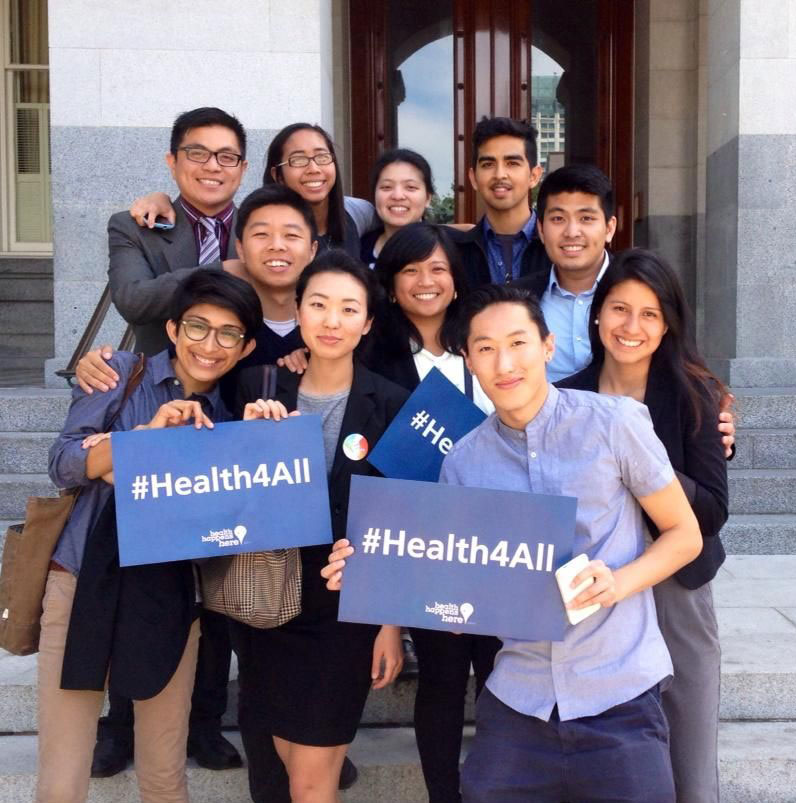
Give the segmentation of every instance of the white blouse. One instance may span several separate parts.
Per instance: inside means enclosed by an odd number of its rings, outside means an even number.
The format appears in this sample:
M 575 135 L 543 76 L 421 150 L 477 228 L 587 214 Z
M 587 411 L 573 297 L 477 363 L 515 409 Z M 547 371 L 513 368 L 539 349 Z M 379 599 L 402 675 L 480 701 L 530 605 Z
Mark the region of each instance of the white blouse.
M 436 368 L 463 393 L 465 392 L 465 375 L 466 367 L 463 357 L 446 351 L 441 355 L 437 356 L 424 348 L 413 354 L 415 366 L 421 382 L 432 369 Z M 475 376 L 473 376 L 473 401 L 482 411 L 488 415 L 494 411 L 494 406 L 482 389 Z

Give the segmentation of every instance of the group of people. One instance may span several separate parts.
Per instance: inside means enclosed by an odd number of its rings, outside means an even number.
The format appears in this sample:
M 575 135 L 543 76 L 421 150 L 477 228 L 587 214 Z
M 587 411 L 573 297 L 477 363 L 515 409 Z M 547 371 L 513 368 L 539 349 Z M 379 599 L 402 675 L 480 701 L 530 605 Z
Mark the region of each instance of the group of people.
M 718 801 L 717 751 L 720 646 L 709 584 L 725 557 L 718 534 L 727 516 L 726 460 L 735 446 L 727 389 L 707 369 L 695 345 L 692 317 L 676 274 L 657 254 L 635 248 L 613 257 L 608 250 L 616 228 L 611 181 L 594 165 L 569 165 L 544 177 L 533 210 L 529 196 L 541 179 L 534 128 L 508 118 L 484 118 L 474 128 L 469 178 L 487 211 L 475 225 L 446 226 L 424 221 L 435 190 L 429 164 L 420 154 L 403 148 L 385 152 L 372 167 L 373 203 L 344 196 L 333 141 L 319 125 L 296 123 L 277 133 L 268 150 L 262 184 L 236 207 L 233 200 L 247 166 L 245 129 L 236 118 L 217 108 L 199 108 L 176 118 L 166 159 L 179 194 L 146 196 L 108 222 L 112 301 L 134 330 L 139 357 L 103 347 L 84 356 L 64 429 L 50 451 L 50 476 L 59 487 L 82 487 L 53 557 L 45 595 L 39 661 L 39 803 L 85 801 L 90 776 L 118 773 L 132 753 L 144 803 L 187 801 L 186 754 L 214 770 L 240 765 L 240 756 L 220 732 L 232 648 L 239 659 L 239 722 L 254 803 L 331 803 L 357 776 L 347 755 L 370 691 L 389 685 L 402 670 L 401 622 L 374 626 L 337 622 L 338 592 L 352 550 L 345 531 L 351 475 L 379 473 L 342 449 L 352 432 L 375 444 L 412 391 L 435 366 L 489 416 L 445 458 L 440 482 L 578 497 L 575 549 L 591 559 L 576 581 L 595 580 L 570 606 L 602 605 L 600 612 L 567 630 L 563 643 L 525 642 L 412 628 L 411 637 L 419 664 L 414 728 L 429 801 Z M 302 612 L 278 628 L 258 629 L 201 608 L 201 567 L 186 561 L 119 568 L 115 534 L 111 431 L 267 418 L 280 421 L 295 413 L 321 416 L 334 544 L 301 549 Z M 465 697 L 472 670 L 477 692 L 476 736 L 459 777 Z M 263 365 L 279 364 L 274 393 L 263 393 Z M 112 706 L 96 729 L 106 687 Z

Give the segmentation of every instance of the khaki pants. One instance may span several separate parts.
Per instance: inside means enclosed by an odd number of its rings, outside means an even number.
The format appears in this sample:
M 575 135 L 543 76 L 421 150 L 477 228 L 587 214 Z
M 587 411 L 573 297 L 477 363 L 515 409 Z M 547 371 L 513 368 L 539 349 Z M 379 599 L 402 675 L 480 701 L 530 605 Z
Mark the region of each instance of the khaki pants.
M 84 803 L 87 795 L 97 725 L 104 699 L 104 692 L 61 690 L 60 681 L 68 625 L 77 582 L 74 576 L 64 571 L 49 571 L 44 599 L 38 668 L 39 741 L 37 803 Z M 188 725 L 199 637 L 198 619 L 192 625 L 185 651 L 175 673 L 165 688 L 154 698 L 134 702 L 135 718 L 135 766 L 142 803 L 185 803 L 189 800 L 185 770 Z

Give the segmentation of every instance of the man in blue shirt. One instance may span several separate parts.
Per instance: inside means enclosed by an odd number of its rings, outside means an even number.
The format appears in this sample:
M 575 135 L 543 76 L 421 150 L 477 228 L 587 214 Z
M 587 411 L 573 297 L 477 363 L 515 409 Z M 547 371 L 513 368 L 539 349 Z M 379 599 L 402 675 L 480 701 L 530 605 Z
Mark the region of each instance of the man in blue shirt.
M 563 642 L 531 642 L 506 639 L 476 709 L 476 735 L 462 773 L 463 803 L 506 803 L 529 800 L 548 803 L 620 800 L 641 803 L 674 803 L 675 796 L 668 745 L 668 727 L 661 708 L 659 686 L 672 675 L 670 658 L 657 624 L 651 588 L 693 559 L 702 547 L 697 521 L 653 428 L 646 407 L 631 399 L 555 389 L 546 379 L 546 368 L 556 348 L 537 301 L 517 288 L 493 285 L 477 289 L 463 304 L 460 341 L 469 367 L 495 405 L 496 412 L 453 447 L 442 465 L 441 483 L 578 497 L 573 553 L 587 553 L 591 562 L 573 579 L 572 588 L 591 578 L 592 584 L 566 607 L 576 609 L 599 603 L 600 610 L 566 631 Z M 344 560 L 352 551 L 345 541 L 337 543 L 324 572 L 331 588 L 339 588 Z M 642 508 L 660 530 L 661 537 L 645 549 Z
M 541 179 L 542 171 L 537 159 L 536 131 L 532 126 L 505 117 L 483 118 L 475 127 L 472 140 L 472 164 L 469 170 L 469 180 L 486 207 L 485 215 L 472 229 L 465 231 L 453 229 L 450 233 L 459 248 L 467 275 L 473 287 L 486 283 L 507 283 L 524 276 L 545 270 L 550 265 L 536 231 L 536 216 L 531 208 L 529 194 Z
M 616 231 L 613 190 L 609 177 L 593 165 L 569 165 L 550 173 L 542 182 L 537 200 L 538 232 L 550 263 L 546 271 L 521 278 L 515 285 L 529 290 L 539 298 L 548 327 L 555 335 L 556 345 L 555 354 L 548 366 L 547 374 L 550 381 L 555 382 L 584 368 L 591 360 L 588 325 L 592 299 L 598 282 L 608 265 L 609 257 L 607 250 Z

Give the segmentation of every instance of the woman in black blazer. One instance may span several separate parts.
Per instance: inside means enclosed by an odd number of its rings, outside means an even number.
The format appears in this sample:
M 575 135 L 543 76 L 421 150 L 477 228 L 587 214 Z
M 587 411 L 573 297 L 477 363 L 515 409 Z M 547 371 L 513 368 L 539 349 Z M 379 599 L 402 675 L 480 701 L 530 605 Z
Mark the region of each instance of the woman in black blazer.
M 286 624 L 270 630 L 259 630 L 233 622 L 233 641 L 239 656 L 241 687 L 241 729 L 249 760 L 259 761 L 257 739 L 270 734 L 289 775 L 291 800 L 336 801 L 338 778 L 349 742 L 353 741 L 369 689 L 385 687 L 400 671 L 402 660 L 399 628 L 337 622 L 338 594 L 328 591 L 320 574 L 331 545 L 302 548 L 302 613 Z M 341 251 L 331 249 L 306 268 L 297 285 L 298 323 L 311 356 L 308 369 L 300 375 L 279 369 L 275 399 L 261 400 L 262 368 L 248 369 L 241 374 L 239 396 L 244 418 L 283 418 L 291 411 L 318 414 L 322 417 L 334 540 L 345 536 L 350 479 L 353 474 L 378 475 L 364 458 L 405 401 L 409 393 L 354 361 L 352 352 L 370 328 L 377 286 L 371 272 Z
M 409 390 L 414 390 L 434 366 L 488 414 L 494 409 L 453 345 L 453 331 L 459 302 L 467 293 L 467 281 L 458 252 L 444 227 L 419 222 L 404 226 L 392 235 L 381 250 L 375 266 L 375 274 L 387 296 L 386 308 L 378 313 L 364 356 L 369 367 Z M 417 744 L 430 803 L 451 803 L 459 800 L 459 771 L 465 701 L 472 664 L 477 695 L 491 672 L 500 643 L 497 638 L 479 635 L 460 635 L 418 628 L 409 628 L 418 660 L 418 688 L 415 701 L 414 721 Z
M 601 279 L 593 301 L 590 336 L 593 359 L 588 368 L 556 384 L 560 387 L 631 396 L 647 405 L 656 434 L 663 443 L 698 520 L 703 538 L 702 554 L 654 589 L 659 624 L 671 654 L 675 677 L 661 697 L 670 727 L 670 748 L 678 799 L 682 803 L 718 803 L 717 743 L 720 669 L 720 649 L 710 584 L 726 556 L 718 533 L 728 516 L 728 494 L 725 452 L 715 422 L 726 388 L 709 372 L 695 346 L 692 318 L 676 274 L 658 255 L 641 249 L 631 249 L 617 257 Z M 659 535 L 650 521 L 646 520 L 652 539 Z

